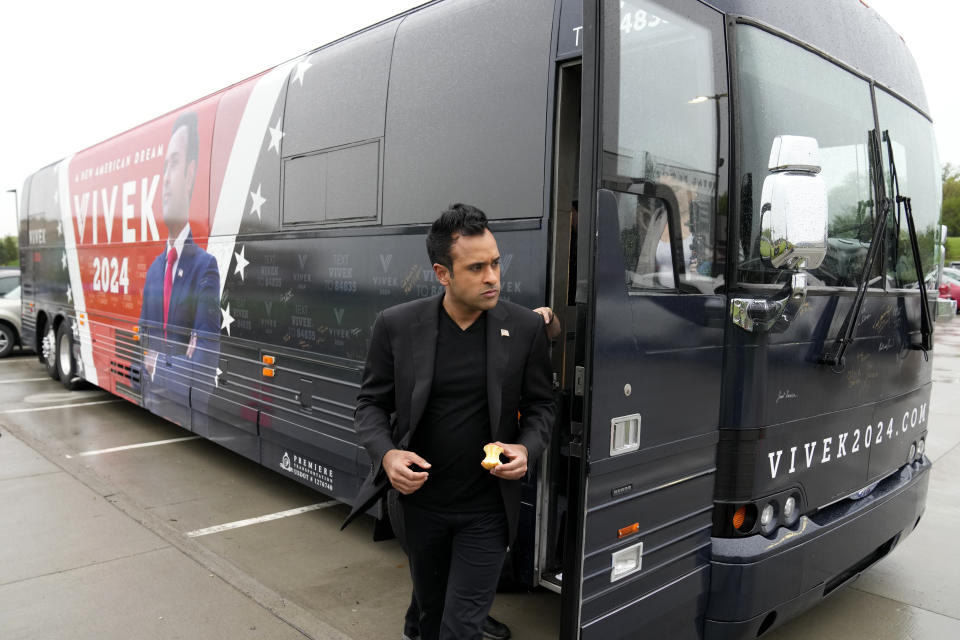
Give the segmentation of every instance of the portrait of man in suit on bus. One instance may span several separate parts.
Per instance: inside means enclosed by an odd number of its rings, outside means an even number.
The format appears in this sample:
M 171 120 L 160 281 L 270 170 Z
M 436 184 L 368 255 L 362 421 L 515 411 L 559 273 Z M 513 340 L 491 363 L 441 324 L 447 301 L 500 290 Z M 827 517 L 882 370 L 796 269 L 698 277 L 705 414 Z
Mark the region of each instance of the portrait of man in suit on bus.
M 141 336 L 146 338 L 144 345 L 144 365 L 148 379 L 153 386 L 171 389 L 197 382 L 213 383 L 219 358 L 220 301 L 220 277 L 216 258 L 194 242 L 189 220 L 190 207 L 198 168 L 199 135 L 197 113 L 185 111 L 175 119 L 165 151 L 162 180 L 162 213 L 168 236 L 165 245 L 149 267 L 144 285 L 140 318 Z

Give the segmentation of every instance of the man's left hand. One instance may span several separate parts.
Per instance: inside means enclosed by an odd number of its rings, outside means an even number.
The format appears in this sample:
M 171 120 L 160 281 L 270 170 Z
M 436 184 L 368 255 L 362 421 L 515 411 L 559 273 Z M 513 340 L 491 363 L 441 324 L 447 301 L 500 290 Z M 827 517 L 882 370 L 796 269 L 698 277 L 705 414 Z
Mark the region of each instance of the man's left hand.
M 503 455 L 508 459 L 508 463 L 503 463 L 491 469 L 490 473 L 498 477 L 508 480 L 514 480 L 521 479 L 527 472 L 528 451 L 524 445 L 503 443 L 498 441 L 496 444 L 503 448 Z

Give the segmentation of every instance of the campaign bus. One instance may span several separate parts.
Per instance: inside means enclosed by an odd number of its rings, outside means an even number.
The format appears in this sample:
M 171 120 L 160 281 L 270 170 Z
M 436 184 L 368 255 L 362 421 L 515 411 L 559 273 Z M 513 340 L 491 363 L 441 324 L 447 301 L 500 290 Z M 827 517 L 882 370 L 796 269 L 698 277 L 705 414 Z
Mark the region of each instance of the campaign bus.
M 559 593 L 562 638 L 756 638 L 819 602 L 896 548 L 922 517 L 932 463 L 923 453 L 930 420 L 932 335 L 936 315 L 921 284 L 941 254 L 939 168 L 926 98 L 913 59 L 901 38 L 863 1 L 775 2 L 756 0 L 442 0 L 425 4 L 301 56 L 43 168 L 25 180 L 21 216 L 24 343 L 35 347 L 49 374 L 70 389 L 85 380 L 332 498 L 350 503 L 372 465 L 353 427 L 353 412 L 374 319 L 385 307 L 440 292 L 423 243 L 429 224 L 452 202 L 466 202 L 487 212 L 501 252 L 501 295 L 528 308 L 550 305 L 563 323 L 552 350 L 558 419 L 550 448 L 524 484 L 521 526 L 507 569 L 515 580 Z M 385 522 L 385 507 L 378 503 L 368 513 Z

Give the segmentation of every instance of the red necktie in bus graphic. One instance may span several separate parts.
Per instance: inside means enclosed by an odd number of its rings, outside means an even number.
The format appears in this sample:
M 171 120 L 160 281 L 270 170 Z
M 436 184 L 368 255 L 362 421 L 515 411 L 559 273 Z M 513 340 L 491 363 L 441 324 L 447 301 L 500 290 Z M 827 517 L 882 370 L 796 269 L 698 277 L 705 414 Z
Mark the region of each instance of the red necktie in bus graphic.
M 177 253 L 176 248 L 171 247 L 167 254 L 163 293 L 163 320 L 164 334 L 166 337 L 166 329 L 169 313 L 169 307 L 173 281 L 173 271 L 175 263 L 177 259 Z

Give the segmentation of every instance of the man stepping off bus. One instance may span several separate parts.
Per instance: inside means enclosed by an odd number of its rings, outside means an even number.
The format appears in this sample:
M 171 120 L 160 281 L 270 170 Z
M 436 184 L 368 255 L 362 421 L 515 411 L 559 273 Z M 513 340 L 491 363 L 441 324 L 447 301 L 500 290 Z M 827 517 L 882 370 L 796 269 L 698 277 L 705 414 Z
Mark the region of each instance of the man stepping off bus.
M 490 610 L 507 548 L 518 529 L 521 480 L 545 449 L 555 420 L 548 343 L 541 316 L 523 307 L 499 299 L 500 253 L 483 211 L 456 203 L 434 222 L 427 238 L 427 249 L 437 279 L 445 289 L 442 295 L 405 303 L 382 311 L 374 325 L 355 416 L 357 430 L 374 466 L 347 521 L 365 510 L 390 484 L 399 492 L 415 597 L 421 608 L 420 633 L 423 640 L 481 640 L 483 624 Z M 502 448 L 501 463 L 486 470 L 484 446 L 494 444 Z

